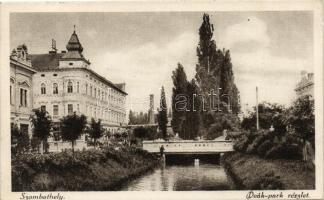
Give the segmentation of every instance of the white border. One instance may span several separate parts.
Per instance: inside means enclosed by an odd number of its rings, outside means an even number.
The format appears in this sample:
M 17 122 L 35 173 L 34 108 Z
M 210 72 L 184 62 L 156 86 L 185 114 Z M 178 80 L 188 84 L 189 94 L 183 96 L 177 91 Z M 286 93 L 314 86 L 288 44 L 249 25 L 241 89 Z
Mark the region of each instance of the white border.
M 10 135 L 10 120 L 9 93 L 8 89 L 9 79 L 9 55 L 10 51 L 9 47 L 9 13 L 12 12 L 141 12 L 145 11 L 149 12 L 160 11 L 158 12 L 171 11 L 271 11 L 281 11 L 304 10 L 314 11 L 314 62 L 315 84 L 316 130 L 316 190 L 301 190 L 305 192 L 309 192 L 311 199 L 323 199 L 323 37 L 322 4 L 320 0 L 308 1 L 304 0 L 296 1 L 289 0 L 283 1 L 275 0 L 233 1 L 171 1 L 163 2 L 159 1 L 151 2 L 143 1 L 133 2 L 103 2 L 91 3 L 87 2 L 79 3 L 74 2 L 28 3 L 6 3 L 1 5 L 1 56 L 0 74 L 1 80 L 0 101 L 1 105 L 0 110 L 1 156 L 1 199 L 20 199 L 22 192 L 11 192 Z M 59 192 L 67 199 L 127 199 L 195 199 L 244 199 L 248 191 L 215 191 L 213 192 Z M 283 190 L 284 194 L 293 192 L 293 190 Z M 27 194 L 40 194 L 38 192 Z M 269 193 L 273 191 L 265 191 Z M 41 193 L 46 195 L 46 192 Z

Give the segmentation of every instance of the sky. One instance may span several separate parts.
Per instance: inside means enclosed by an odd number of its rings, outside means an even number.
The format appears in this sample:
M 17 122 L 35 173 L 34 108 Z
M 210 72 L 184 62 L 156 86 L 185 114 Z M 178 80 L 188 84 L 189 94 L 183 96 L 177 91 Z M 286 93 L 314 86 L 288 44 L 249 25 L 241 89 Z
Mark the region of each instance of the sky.
M 10 17 L 10 48 L 12 49 L 21 44 L 26 44 L 30 54 L 45 53 L 50 50 L 52 37 L 56 42 L 58 51 L 64 50 L 73 30 L 74 24 L 80 41 L 84 49 L 83 53 L 86 58 L 90 60 L 92 69 L 115 83 L 126 82 L 127 102 L 127 109 L 146 112 L 149 107 L 149 94 L 155 94 L 155 107 L 159 107 L 160 93 L 161 86 L 165 87 L 168 107 L 170 105 L 173 86 L 171 76 L 173 70 L 177 67 L 177 63 L 181 63 L 184 67 L 189 80 L 195 77 L 195 67 L 198 61 L 196 53 L 199 37 L 198 31 L 202 21 L 203 12 L 156 12 L 122 13 L 115 12 L 111 13 L 13 13 Z M 214 33 L 213 38 L 216 42 L 217 48 L 230 50 L 233 67 L 235 82 L 240 92 L 241 103 L 243 110 L 248 109 L 255 105 L 255 87 L 259 87 L 259 101 L 265 101 L 287 105 L 291 104 L 295 97 L 294 87 L 300 79 L 300 71 L 305 70 L 313 73 L 313 24 L 312 11 L 266 11 L 262 12 L 207 12 L 210 16 L 210 22 L 214 24 Z

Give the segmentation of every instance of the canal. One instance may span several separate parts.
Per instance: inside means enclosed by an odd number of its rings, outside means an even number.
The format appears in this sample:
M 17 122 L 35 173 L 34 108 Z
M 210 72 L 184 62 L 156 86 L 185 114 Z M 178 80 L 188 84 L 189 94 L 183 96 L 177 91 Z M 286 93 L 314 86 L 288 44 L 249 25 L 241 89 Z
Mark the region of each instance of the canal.
M 194 164 L 190 164 L 182 165 L 171 165 L 162 166 L 130 182 L 121 189 L 124 191 L 181 191 L 204 190 L 230 190 L 235 189 L 232 181 L 227 175 L 224 169 L 221 165 L 217 164 Z

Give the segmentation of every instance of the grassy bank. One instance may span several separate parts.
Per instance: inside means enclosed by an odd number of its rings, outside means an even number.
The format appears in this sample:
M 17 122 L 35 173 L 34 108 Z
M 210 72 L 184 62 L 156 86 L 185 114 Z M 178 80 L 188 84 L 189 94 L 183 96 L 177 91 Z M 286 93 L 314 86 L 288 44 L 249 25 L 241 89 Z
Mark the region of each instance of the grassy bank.
M 110 148 L 102 150 L 91 150 L 75 152 L 74 158 L 71 152 L 54 153 L 41 155 L 37 154 L 25 154 L 12 159 L 12 190 L 15 191 L 102 191 L 117 190 L 126 182 L 146 172 L 155 168 L 159 162 L 157 157 L 139 149 L 131 148 L 127 148 L 116 150 Z
M 235 152 L 236 153 L 229 153 L 224 155 L 222 162 L 227 172 L 232 178 L 237 185 L 238 189 L 315 189 L 315 173 L 314 166 L 311 164 L 296 160 L 270 159 L 264 159 L 257 156 L 253 155 L 244 154 Z

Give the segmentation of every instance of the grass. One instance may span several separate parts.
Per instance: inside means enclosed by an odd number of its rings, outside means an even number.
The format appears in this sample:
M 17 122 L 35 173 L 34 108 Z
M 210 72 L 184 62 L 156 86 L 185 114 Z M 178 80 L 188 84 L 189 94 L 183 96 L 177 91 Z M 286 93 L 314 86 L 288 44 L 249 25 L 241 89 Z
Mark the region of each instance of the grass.
M 223 159 L 224 166 L 229 174 L 239 186 L 237 186 L 241 189 L 311 189 L 315 189 L 315 174 L 314 167 L 309 164 L 302 161 L 296 160 L 270 159 L 264 159 L 259 157 L 255 155 L 251 155 L 239 153 L 236 152 L 225 155 Z M 268 184 L 264 185 L 261 184 L 265 182 L 269 182 Z

